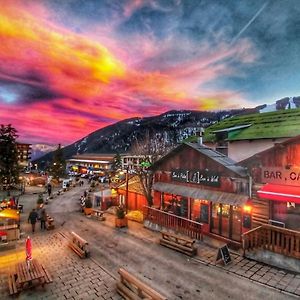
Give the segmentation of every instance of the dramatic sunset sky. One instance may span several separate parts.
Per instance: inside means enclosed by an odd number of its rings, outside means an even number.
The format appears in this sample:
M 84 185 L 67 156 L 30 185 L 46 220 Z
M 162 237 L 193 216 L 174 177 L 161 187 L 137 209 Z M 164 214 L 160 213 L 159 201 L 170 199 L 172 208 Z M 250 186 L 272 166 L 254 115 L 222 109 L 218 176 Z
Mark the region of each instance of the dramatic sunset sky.
M 285 96 L 300 96 L 300 0 L 81 0 L 0 0 L 0 124 L 12 124 L 18 131 L 21 141 L 32 143 L 69 144 L 100 128 L 126 118 L 137 116 L 150 116 L 174 109 L 213 110 L 242 107 L 252 107 L 265 103 L 272 103 Z

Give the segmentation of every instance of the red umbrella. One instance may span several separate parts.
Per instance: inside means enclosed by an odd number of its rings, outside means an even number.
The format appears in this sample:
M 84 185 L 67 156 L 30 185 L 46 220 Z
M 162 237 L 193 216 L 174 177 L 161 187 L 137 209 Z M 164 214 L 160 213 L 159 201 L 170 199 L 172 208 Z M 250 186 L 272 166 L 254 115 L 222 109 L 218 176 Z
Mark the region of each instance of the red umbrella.
M 26 260 L 29 264 L 32 259 L 32 245 L 30 237 L 28 236 L 26 240 Z

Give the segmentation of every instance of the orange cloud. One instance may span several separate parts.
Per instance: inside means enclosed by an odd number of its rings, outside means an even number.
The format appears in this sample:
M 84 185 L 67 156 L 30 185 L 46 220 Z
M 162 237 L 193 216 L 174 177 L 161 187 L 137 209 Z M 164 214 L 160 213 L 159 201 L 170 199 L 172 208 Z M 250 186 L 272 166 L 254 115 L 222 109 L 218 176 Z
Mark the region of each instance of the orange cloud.
M 44 89 L 56 96 L 49 99 L 39 99 L 25 105 L 18 103 L 0 104 L 0 116 L 3 122 L 18 124 L 23 120 L 20 132 L 34 140 L 39 137 L 49 142 L 57 141 L 63 143 L 71 142 L 101 127 L 125 118 L 155 114 L 171 109 L 212 109 L 232 106 L 232 99 L 241 99 L 244 95 L 225 90 L 216 92 L 204 90 L 203 86 L 221 75 L 233 72 L 224 61 L 235 58 L 245 63 L 252 63 L 256 57 L 251 51 L 251 45 L 240 39 L 233 49 L 221 43 L 212 50 L 209 45 L 203 44 L 200 52 L 192 58 L 168 64 L 163 67 L 157 63 L 151 62 L 161 55 L 171 53 L 177 47 L 182 47 L 188 51 L 190 46 L 197 47 L 193 45 L 180 45 L 174 37 L 162 41 L 138 35 L 128 40 L 124 38 L 118 41 L 114 40 L 113 30 L 106 27 L 100 31 L 102 36 L 97 40 L 97 34 L 80 35 L 51 22 L 51 14 L 37 2 L 30 2 L 29 7 L 25 8 L 22 2 L 12 1 L 2 7 L 0 13 L 0 80 L 32 88 Z M 142 6 L 143 1 L 136 0 L 122 13 L 126 19 L 138 8 Z

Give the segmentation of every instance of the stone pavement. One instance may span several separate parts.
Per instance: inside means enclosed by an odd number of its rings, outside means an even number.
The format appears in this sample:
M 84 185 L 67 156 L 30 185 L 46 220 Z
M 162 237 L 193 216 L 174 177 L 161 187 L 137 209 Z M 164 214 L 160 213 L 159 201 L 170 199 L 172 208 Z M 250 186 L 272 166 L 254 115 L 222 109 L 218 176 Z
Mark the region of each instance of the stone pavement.
M 115 288 L 116 280 L 109 272 L 105 270 L 93 259 L 80 259 L 67 245 L 67 240 L 58 231 L 52 232 L 35 233 L 32 237 L 33 257 L 43 263 L 53 278 L 53 282 L 42 287 L 38 287 L 20 292 L 18 299 L 78 299 L 105 299 L 112 300 L 123 299 L 117 293 Z M 18 261 L 25 260 L 25 251 L 24 240 L 22 243 L 18 243 L 15 249 L 0 251 L 0 299 L 9 299 L 8 290 L 7 274 L 13 270 L 14 266 Z
M 33 248 L 33 257 L 43 262 L 46 267 L 53 278 L 53 283 L 47 284 L 45 288 L 39 287 L 34 289 L 21 292 L 19 299 L 115 299 L 122 299 L 116 292 L 115 285 L 117 280 L 110 272 L 106 270 L 93 258 L 87 259 L 81 259 L 72 251 L 67 246 L 67 241 L 63 236 L 69 234 L 61 228 L 59 230 L 41 232 L 37 232 L 32 236 Z M 212 268 L 217 268 L 235 276 L 240 276 L 249 280 L 284 293 L 300 298 L 300 275 L 263 264 L 243 257 L 238 253 L 231 252 L 232 262 L 225 266 L 215 262 L 218 247 L 222 245 L 213 240 L 205 236 L 203 242 L 198 242 L 198 255 L 194 258 L 188 258 L 194 261 L 192 262 L 204 264 Z M 24 238 L 17 243 L 15 248 L 8 250 L 0 247 L 0 299 L 8 299 L 8 290 L 7 275 L 18 261 L 25 259 Z M 157 243 L 160 236 L 159 232 L 152 231 L 143 227 L 143 225 L 136 222 L 129 221 L 129 228 L 118 229 L 125 233 L 150 242 Z M 36 194 L 39 191 L 33 190 L 22 197 L 26 213 L 22 214 L 22 219 L 26 221 L 22 224 L 22 230 L 29 232 L 30 228 L 25 219 L 37 197 Z M 106 221 L 101 222 L 101 226 L 108 226 L 114 228 L 114 216 L 106 213 Z
M 266 287 L 273 288 L 283 293 L 298 297 L 300 298 L 300 274 L 270 266 L 244 257 L 239 253 L 230 251 L 232 262 L 227 265 L 223 265 L 222 263 L 216 263 L 216 258 L 219 246 L 223 246 L 225 244 L 205 236 L 203 242 L 197 242 L 198 250 L 197 256 L 191 259 L 205 265 L 222 269 L 226 272 L 232 274 L 246 278 L 253 282 L 265 285 Z M 160 236 L 159 232 L 152 231 L 143 227 L 143 225 L 136 222 L 129 221 L 128 229 L 122 229 L 122 230 L 141 239 L 144 239 L 153 242 L 158 242 Z M 107 226 L 114 226 L 113 221 L 113 216 L 106 214 L 107 221 L 103 223 Z

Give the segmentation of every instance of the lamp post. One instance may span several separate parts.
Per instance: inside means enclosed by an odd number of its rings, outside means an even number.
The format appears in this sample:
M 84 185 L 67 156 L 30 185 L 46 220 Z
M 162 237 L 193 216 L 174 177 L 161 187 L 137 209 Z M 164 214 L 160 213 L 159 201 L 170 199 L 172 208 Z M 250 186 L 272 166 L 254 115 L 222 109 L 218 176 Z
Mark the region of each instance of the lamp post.
M 125 202 L 125 209 L 127 215 L 128 212 L 128 203 L 129 191 L 128 186 L 129 188 L 129 171 L 131 163 L 129 161 L 126 168 L 126 174 L 125 179 L 126 183 L 126 187 Z
M 126 187 L 125 202 L 125 209 L 127 215 L 128 212 L 128 197 L 129 193 L 128 188 L 128 180 L 129 182 L 128 177 L 128 168 L 127 166 L 125 181 L 126 179 Z

